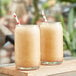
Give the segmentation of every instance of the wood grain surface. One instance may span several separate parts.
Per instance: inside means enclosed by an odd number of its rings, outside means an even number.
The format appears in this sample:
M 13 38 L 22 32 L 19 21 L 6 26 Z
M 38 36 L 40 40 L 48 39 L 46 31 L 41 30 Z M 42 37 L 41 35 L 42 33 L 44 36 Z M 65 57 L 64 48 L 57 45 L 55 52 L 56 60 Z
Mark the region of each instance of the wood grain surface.
M 73 71 L 71 72 L 76 71 L 76 60 L 75 59 L 73 60 L 65 60 L 62 64 L 58 65 L 49 66 L 41 65 L 39 69 L 38 70 L 28 71 L 20 71 L 16 69 L 14 63 L 13 65 L 9 65 L 8 67 L 8 65 L 4 66 L 0 66 L 0 74 L 5 74 L 9 76 L 54 76 L 56 73 L 56 75 L 61 73 L 65 74 L 64 73 L 69 72 Z M 61 75 L 63 76 L 65 75 Z

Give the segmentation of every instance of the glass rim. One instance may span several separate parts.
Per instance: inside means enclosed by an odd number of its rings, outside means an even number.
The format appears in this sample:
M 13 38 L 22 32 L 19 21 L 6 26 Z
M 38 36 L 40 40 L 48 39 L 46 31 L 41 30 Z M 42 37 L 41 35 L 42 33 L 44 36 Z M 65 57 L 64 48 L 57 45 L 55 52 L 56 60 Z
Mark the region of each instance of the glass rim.
M 18 28 L 39 28 L 39 25 L 16 25 L 15 29 Z
M 49 25 L 47 26 L 52 25 L 62 25 L 62 22 L 42 22 L 38 25 L 40 25 L 44 26 L 44 24 Z
M 33 26 L 39 27 L 39 26 L 35 24 L 34 26 L 33 24 L 31 25 L 26 24 L 28 25 L 19 24 L 21 25 L 16 25 L 16 27 L 32 27 L 30 26 L 34 27 Z
M 43 23 L 63 23 L 61 22 L 51 22 L 47 21 L 49 22 L 40 22 Z

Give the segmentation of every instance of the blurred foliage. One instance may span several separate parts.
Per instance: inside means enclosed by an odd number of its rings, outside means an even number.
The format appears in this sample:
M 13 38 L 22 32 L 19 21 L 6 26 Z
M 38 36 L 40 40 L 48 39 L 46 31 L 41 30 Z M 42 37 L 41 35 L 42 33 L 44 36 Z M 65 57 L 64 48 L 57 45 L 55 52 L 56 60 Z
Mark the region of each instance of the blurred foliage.
M 43 4 L 42 7 L 42 8 L 47 9 L 51 6 L 47 4 L 49 3 L 47 2 Z
M 71 7 L 73 7 L 76 14 L 76 0 L 57 0 L 61 2 L 67 2 L 65 3 L 70 2 L 71 3 Z
M 74 28 L 74 10 L 75 9 L 71 8 L 69 13 L 68 16 L 68 20 L 67 27 L 64 21 L 64 19 L 62 15 L 60 17 L 60 21 L 62 22 L 64 35 L 63 37 L 64 39 L 64 45 L 66 48 L 66 49 L 70 50 L 73 56 L 76 56 L 76 28 Z
M 11 0 L 2 0 L 2 4 L 5 5 L 9 4 Z
M 8 6 L 11 1 L 12 0 L 0 0 L 0 17 L 1 17 L 7 14 L 8 12 Z
M 60 0 L 58 1 L 65 2 L 76 3 L 76 0 Z
M 74 28 L 74 21 L 75 13 L 75 9 L 73 8 L 71 8 L 69 12 L 67 20 L 68 20 L 67 23 L 67 25 L 64 20 L 63 15 L 60 14 L 60 12 L 57 19 L 60 19 L 60 21 L 61 21 L 63 26 L 63 30 L 64 36 L 63 35 L 64 41 L 64 48 L 65 48 L 71 51 L 73 55 L 75 54 L 76 56 L 76 28 Z M 12 0 L 0 0 L 0 17 L 5 16 L 3 15 L 7 14 L 8 10 L 8 6 L 11 1 Z M 36 24 L 37 20 L 39 19 L 40 15 L 38 4 L 39 0 L 33 0 L 34 16 L 34 19 L 32 20 L 32 24 Z M 44 10 L 49 8 L 51 6 L 47 4 L 49 3 L 47 2 L 45 2 L 42 6 L 42 7 Z M 74 3 L 76 2 L 76 0 L 59 0 L 57 1 L 62 1 Z M 61 18 L 59 18 L 59 17 L 60 17 Z
M 3 17 L 6 13 L 5 9 L 3 8 L 5 7 L 0 6 L 0 17 Z
M 35 11 L 34 12 L 34 19 L 32 20 L 32 24 L 36 24 L 36 23 L 38 20 L 40 15 L 39 12 L 38 4 L 39 0 L 33 0 L 33 6 Z

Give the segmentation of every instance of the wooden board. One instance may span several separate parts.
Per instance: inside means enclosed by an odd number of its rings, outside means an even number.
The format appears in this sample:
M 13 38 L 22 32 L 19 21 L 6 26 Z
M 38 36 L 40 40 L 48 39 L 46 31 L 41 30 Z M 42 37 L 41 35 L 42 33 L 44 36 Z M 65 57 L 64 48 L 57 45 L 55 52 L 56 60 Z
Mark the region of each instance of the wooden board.
M 52 75 L 53 76 L 76 76 L 76 71 L 70 71 L 72 72 L 68 72 L 56 74 Z M 49 75 L 48 74 L 48 76 L 49 76 Z M 51 75 L 50 74 L 50 76 L 51 76 Z
M 59 65 L 47 66 L 41 65 L 39 69 L 38 70 L 30 71 L 22 71 L 16 70 L 15 66 L 13 65 L 8 66 L 6 67 L 7 66 L 2 67 L 4 66 L 0 67 L 0 74 L 6 74 L 10 76 L 50 76 L 56 74 L 64 73 L 67 72 L 76 71 L 76 60 L 67 60 L 65 61 L 61 64 Z

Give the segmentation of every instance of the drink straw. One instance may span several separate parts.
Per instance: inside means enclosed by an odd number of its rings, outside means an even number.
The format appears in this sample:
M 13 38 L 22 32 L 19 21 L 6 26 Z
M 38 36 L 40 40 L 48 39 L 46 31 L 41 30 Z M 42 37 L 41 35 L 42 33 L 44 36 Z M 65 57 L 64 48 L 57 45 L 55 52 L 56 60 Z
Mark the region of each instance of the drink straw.
M 45 21 L 46 23 L 47 21 L 47 19 L 43 10 L 42 11 L 42 15 Z
M 17 16 L 15 12 L 13 15 L 16 20 L 18 25 L 20 25 L 20 21 L 19 21 Z

